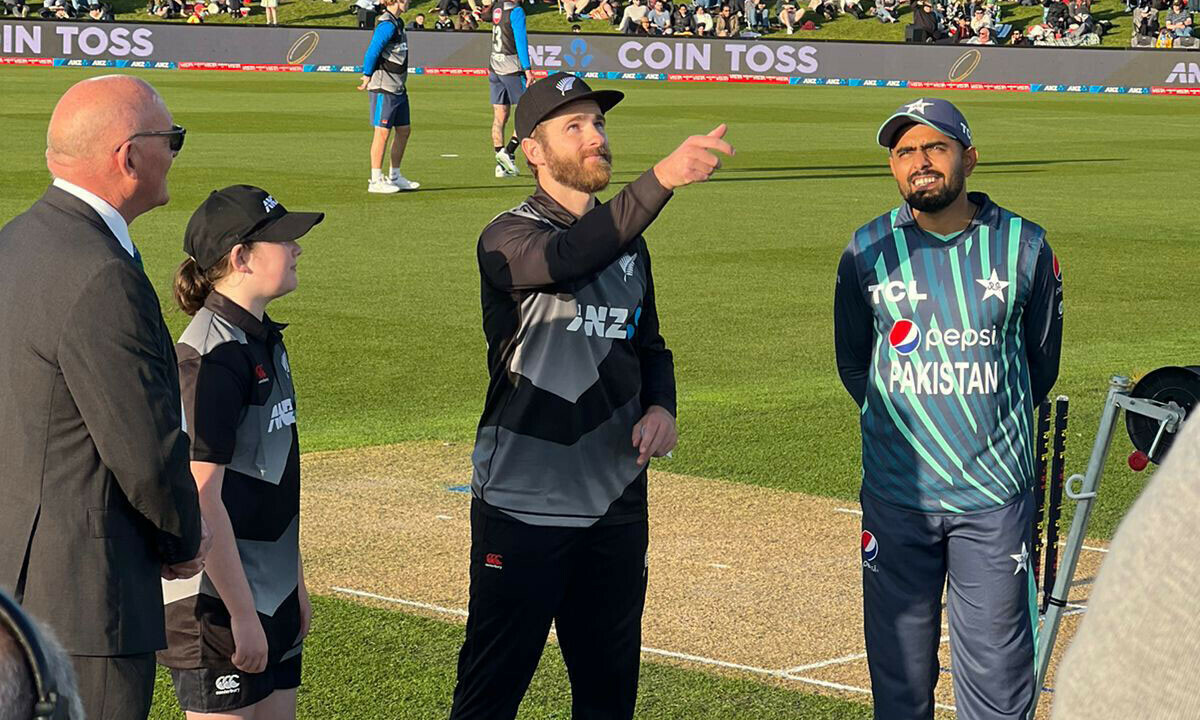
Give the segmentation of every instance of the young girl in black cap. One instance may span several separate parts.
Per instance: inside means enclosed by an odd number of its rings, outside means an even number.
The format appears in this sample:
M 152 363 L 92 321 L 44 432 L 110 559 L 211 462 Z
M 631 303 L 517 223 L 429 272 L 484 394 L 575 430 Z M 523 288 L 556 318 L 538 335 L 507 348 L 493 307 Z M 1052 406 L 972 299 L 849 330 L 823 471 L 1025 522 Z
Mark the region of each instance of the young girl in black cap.
M 198 487 L 202 513 L 214 537 L 204 572 L 189 580 L 164 581 L 168 648 L 159 653 L 159 661 L 170 669 L 179 703 L 189 718 L 241 718 L 247 720 L 289 720 L 296 717 L 296 691 L 300 683 L 302 640 L 309 630 L 311 611 L 299 551 L 299 454 L 291 366 L 280 334 L 284 327 L 265 314 L 267 304 L 297 287 L 296 264 L 302 250 L 296 241 L 324 218 L 323 214 L 289 212 L 263 189 L 242 185 L 213 192 L 190 218 L 183 245 L 189 256 L 177 270 L 173 292 L 179 307 L 193 318 L 177 345 L 185 428 L 192 442 L 191 468 Z

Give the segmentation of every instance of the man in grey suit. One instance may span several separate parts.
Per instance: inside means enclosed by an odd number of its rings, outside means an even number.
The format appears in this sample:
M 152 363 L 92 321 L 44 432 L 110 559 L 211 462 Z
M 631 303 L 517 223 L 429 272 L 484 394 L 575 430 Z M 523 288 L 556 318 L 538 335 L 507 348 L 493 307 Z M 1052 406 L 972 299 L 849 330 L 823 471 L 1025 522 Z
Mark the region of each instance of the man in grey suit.
M 173 343 L 162 318 L 159 301 L 129 235 L 128 222 L 168 200 L 166 176 L 184 137 L 154 88 L 134 77 L 110 76 L 85 80 L 68 89 L 54 109 L 47 136 L 47 166 L 56 180 L 31 208 L 0 229 L 0 510 L 0 586 L 53 629 L 73 659 L 88 720 L 127 720 L 147 717 L 153 690 L 155 651 L 166 646 L 160 578 L 191 577 L 201 569 L 208 544 L 189 467 L 188 440 L 181 427 L 181 406 Z

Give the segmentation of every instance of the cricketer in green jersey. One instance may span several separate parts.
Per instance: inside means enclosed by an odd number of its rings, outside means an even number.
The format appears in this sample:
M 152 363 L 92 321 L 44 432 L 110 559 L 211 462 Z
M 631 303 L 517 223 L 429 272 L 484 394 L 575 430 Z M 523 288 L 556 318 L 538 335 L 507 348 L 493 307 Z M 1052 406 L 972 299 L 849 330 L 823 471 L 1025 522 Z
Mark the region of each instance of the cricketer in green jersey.
M 1032 540 L 1034 457 L 1033 408 L 1045 398 L 1057 377 L 1062 330 L 1062 275 L 1041 227 L 993 203 L 986 194 L 965 191 L 966 180 L 979 161 L 966 118 L 948 101 L 924 97 L 901 107 L 879 128 L 878 143 L 889 150 L 889 164 L 905 203 L 856 230 L 840 261 L 835 294 L 835 337 L 840 378 L 861 409 L 864 623 L 876 720 L 932 719 L 939 668 L 942 592 L 946 586 L 956 710 L 963 720 L 1023 719 L 1036 697 L 1034 666 L 1036 593 L 1028 561 Z

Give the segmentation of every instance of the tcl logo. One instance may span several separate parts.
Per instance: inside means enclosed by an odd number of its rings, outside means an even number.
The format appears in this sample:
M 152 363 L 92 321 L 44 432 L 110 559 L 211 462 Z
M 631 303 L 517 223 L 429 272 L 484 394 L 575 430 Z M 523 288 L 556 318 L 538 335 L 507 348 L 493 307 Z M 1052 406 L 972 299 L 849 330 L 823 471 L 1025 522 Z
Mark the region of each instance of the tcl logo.
M 215 695 L 223 695 L 240 692 L 239 674 L 231 674 L 218 677 L 215 682 Z
M 927 299 L 927 295 L 919 291 L 916 281 L 911 281 L 907 283 L 900 281 L 893 281 L 883 284 L 870 284 L 867 289 L 872 295 L 873 304 L 879 304 L 881 295 L 890 303 L 899 303 L 907 297 L 915 305 L 917 301 Z

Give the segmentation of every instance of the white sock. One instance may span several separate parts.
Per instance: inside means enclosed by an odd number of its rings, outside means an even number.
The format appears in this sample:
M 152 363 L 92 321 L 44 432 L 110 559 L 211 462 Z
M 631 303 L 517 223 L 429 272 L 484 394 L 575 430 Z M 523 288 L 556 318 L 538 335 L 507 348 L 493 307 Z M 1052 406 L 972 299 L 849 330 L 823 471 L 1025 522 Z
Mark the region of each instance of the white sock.
M 371 182 L 377 182 L 382 181 L 383 177 L 381 168 L 373 168 L 371 171 Z
M 391 178 L 395 178 L 399 176 L 400 174 L 399 170 L 396 168 L 391 168 L 389 172 L 389 177 Z

